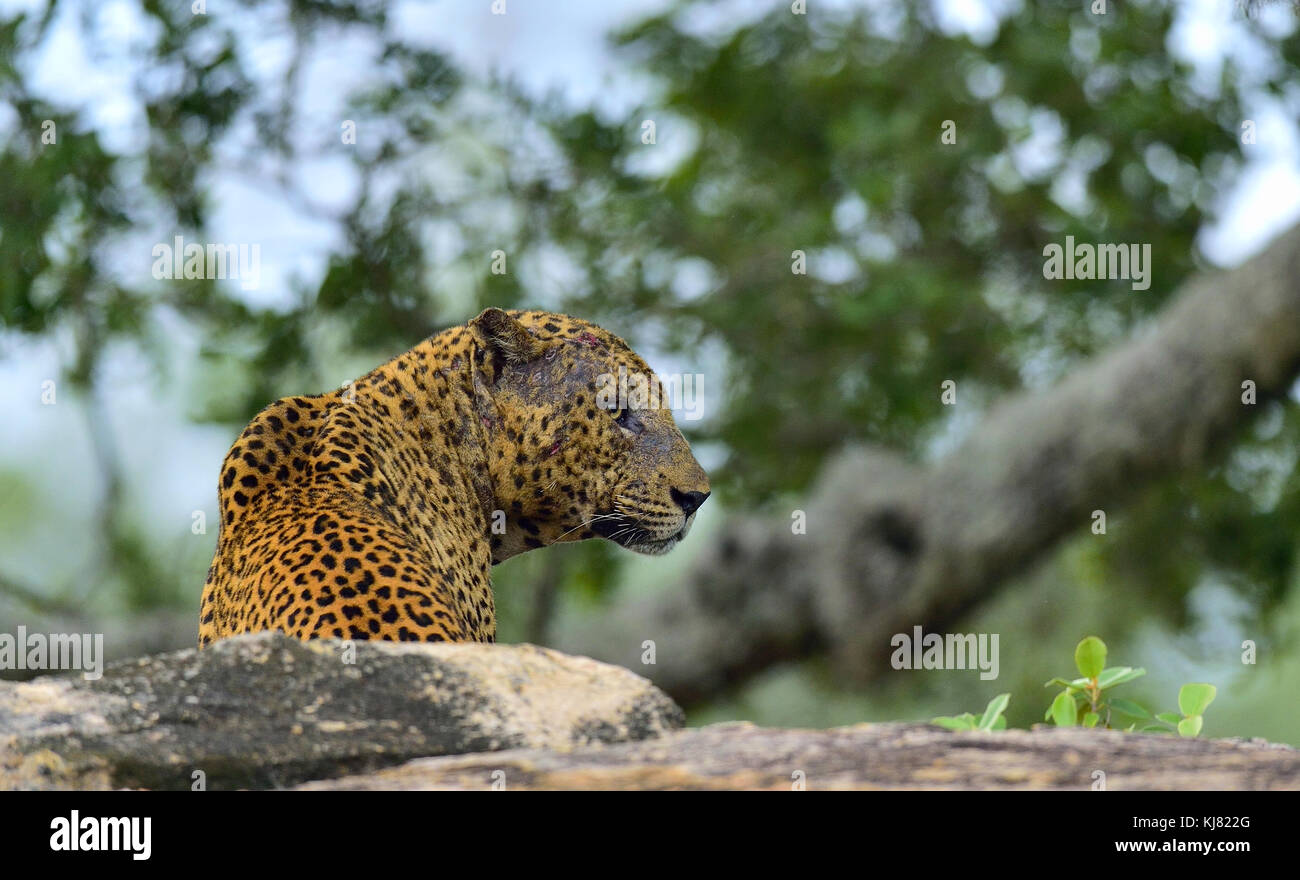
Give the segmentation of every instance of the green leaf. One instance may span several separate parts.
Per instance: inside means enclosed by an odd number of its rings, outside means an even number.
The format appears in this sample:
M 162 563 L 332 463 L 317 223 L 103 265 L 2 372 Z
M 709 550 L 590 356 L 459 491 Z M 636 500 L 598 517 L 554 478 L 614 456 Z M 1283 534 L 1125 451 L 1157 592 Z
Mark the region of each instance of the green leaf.
M 941 726 L 950 730 L 958 731 L 973 730 L 972 723 L 960 717 L 948 716 L 940 716 L 931 719 L 931 723 Z
M 1182 686 L 1179 693 L 1178 701 L 1180 710 L 1184 716 L 1195 716 L 1202 715 L 1214 699 L 1217 693 L 1217 689 L 1213 684 L 1195 683 L 1190 683 Z
M 1151 725 L 1146 725 L 1141 728 L 1139 732 L 1168 732 L 1168 728 L 1153 724 Z
M 1099 687 L 1104 688 L 1111 687 L 1128 682 L 1145 675 L 1147 671 L 1143 668 L 1121 667 L 1112 667 L 1102 671 L 1098 678 Z
M 1075 652 L 1075 663 L 1081 674 L 1089 679 L 1098 677 L 1104 668 L 1107 650 L 1103 641 L 1094 636 L 1089 636 L 1081 641 L 1077 646 Z
M 1001 716 L 1009 702 L 1010 693 L 1004 693 L 996 696 L 987 704 L 985 711 L 978 724 L 978 729 L 986 731 L 991 730 L 997 718 Z
M 940 716 L 932 719 L 932 723 L 938 724 L 953 730 L 975 730 L 977 722 L 976 717 L 971 713 L 967 712 L 957 716 Z
M 1059 727 L 1067 727 L 1076 726 L 1077 720 L 1077 707 L 1073 697 L 1068 691 L 1062 691 L 1054 700 L 1051 706 L 1050 713 L 1055 724 Z
M 1000 715 L 995 721 L 991 729 L 995 731 L 1007 729 L 1007 721 L 1005 716 Z
M 1094 728 L 1099 721 L 1100 717 L 1097 713 L 1090 711 L 1084 714 L 1083 725 L 1086 728 Z
M 1190 738 L 1195 737 L 1200 733 L 1203 723 L 1203 718 L 1200 714 L 1190 716 L 1181 720 L 1177 726 L 1178 732 L 1180 736 Z
M 1128 700 L 1116 699 L 1107 701 L 1111 708 L 1115 710 L 1138 719 L 1149 719 L 1152 717 L 1150 713 L 1140 705 Z
M 1045 687 L 1060 687 L 1072 690 L 1079 690 L 1091 684 L 1091 680 L 1086 678 L 1080 678 L 1072 680 L 1067 680 L 1057 677 L 1044 684 Z
M 1154 717 L 1158 720 L 1170 725 L 1177 725 L 1182 720 L 1182 716 L 1175 713 L 1159 713 Z

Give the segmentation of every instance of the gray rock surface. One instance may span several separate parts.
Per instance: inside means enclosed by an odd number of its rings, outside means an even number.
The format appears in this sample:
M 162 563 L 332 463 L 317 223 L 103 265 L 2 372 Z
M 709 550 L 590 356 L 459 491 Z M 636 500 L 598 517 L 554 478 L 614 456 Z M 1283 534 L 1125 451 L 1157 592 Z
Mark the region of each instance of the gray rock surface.
M 739 722 L 681 731 L 682 712 L 667 696 L 629 670 L 529 645 L 404 645 L 358 642 L 350 663 L 345 643 L 334 640 L 300 642 L 274 633 L 224 640 L 205 652 L 187 650 L 114 664 L 95 682 L 76 674 L 0 683 L 0 789 L 190 788 L 199 772 L 207 788 L 398 789 L 870 789 L 1089 789 L 1102 780 L 1107 790 L 1300 789 L 1300 751 L 1259 741 L 1205 740 L 1093 730 L 1041 728 L 984 734 L 955 733 L 925 724 L 866 724 L 829 730 L 770 729 Z
M 1100 730 L 1041 728 L 990 733 L 954 733 L 928 724 L 866 724 L 828 730 L 765 729 L 741 722 L 679 731 L 648 741 L 586 747 L 563 753 L 533 750 L 422 759 L 372 773 L 304 784 L 301 788 L 313 790 L 485 790 L 496 784 L 510 790 L 598 789 L 677 790 L 717 789 L 810 790 L 935 789 L 1030 789 L 1089 790 L 1101 780 L 1107 790 L 1300 789 L 1300 751 L 1259 741 L 1204 740 Z
M 530 645 L 355 643 L 355 663 L 345 662 L 345 644 L 336 640 L 301 642 L 276 633 L 229 638 L 204 651 L 187 650 L 112 664 L 96 682 L 77 674 L 48 676 L 24 683 L 0 682 L 0 789 L 190 788 L 199 770 L 208 789 L 288 787 L 300 782 L 371 771 L 422 756 L 524 748 L 564 751 L 593 743 L 656 737 L 683 724 L 682 711 L 664 694 L 628 670 Z

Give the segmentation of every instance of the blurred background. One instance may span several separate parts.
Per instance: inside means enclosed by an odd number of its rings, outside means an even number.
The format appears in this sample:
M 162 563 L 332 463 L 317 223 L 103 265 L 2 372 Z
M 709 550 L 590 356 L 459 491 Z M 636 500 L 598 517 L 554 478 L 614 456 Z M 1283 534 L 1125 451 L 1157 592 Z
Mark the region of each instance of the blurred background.
M 671 592 L 730 516 L 770 515 L 778 527 L 801 507 L 827 459 L 851 443 L 881 444 L 922 465 L 949 453 L 1003 394 L 1050 385 L 1142 328 L 1189 275 L 1239 263 L 1300 219 L 1300 38 L 1292 2 L 1111 3 L 954 0 L 784 3 L 632 0 L 397 2 L 331 0 L 0 2 L 0 630 L 102 631 L 111 657 L 194 645 L 200 589 L 217 538 L 216 481 L 220 459 L 245 421 L 275 397 L 329 390 L 488 305 L 568 311 L 623 335 L 659 372 L 703 375 L 701 419 L 678 418 L 715 484 L 690 539 L 668 557 L 649 560 L 596 541 L 521 556 L 494 569 L 502 641 L 566 645 L 557 634 L 595 626 L 626 597 Z M 1205 732 L 1300 743 L 1300 466 L 1300 386 L 1241 425 L 1213 468 L 1143 485 L 1101 541 L 1081 528 L 950 624 L 949 631 L 1003 633 L 999 681 L 958 670 L 846 676 L 813 645 L 686 701 L 690 724 L 730 719 L 810 727 L 977 711 L 992 694 L 1010 690 L 1013 727 L 1041 721 L 1049 676 L 1070 674 L 1073 645 L 1088 633 L 1106 639 L 1114 662 L 1151 670 L 1127 695 L 1166 710 L 1184 680 L 1218 684 Z M 1150 242 L 1158 260 L 1149 291 L 1111 282 L 1045 282 L 1042 247 L 1069 234 L 1087 242 Z M 155 278 L 154 245 L 187 242 L 258 245 L 258 281 Z M 963 388 L 959 406 L 937 406 L 944 379 Z M 1240 662 L 1244 639 L 1259 644 L 1258 664 Z M 955 120 L 956 144 L 940 143 L 944 120 Z M 508 255 L 507 274 L 489 271 L 496 250 Z M 793 251 L 805 252 L 807 275 L 791 273 Z

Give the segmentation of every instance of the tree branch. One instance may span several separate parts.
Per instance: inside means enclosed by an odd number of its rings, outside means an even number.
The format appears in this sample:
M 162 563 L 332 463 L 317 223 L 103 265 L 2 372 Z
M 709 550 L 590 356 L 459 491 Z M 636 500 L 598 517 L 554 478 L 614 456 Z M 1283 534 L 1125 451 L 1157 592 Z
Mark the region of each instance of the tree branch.
M 1260 402 L 1284 395 L 1300 370 L 1300 229 L 1296 227 L 1237 269 L 1194 276 L 1152 324 L 1118 347 L 1097 356 L 1047 392 L 1015 394 L 993 408 L 959 449 L 926 469 L 879 450 L 850 449 L 829 462 L 807 502 L 807 535 L 791 534 L 790 519 L 742 517 L 730 522 L 691 568 L 679 589 L 625 600 L 598 616 L 557 630 L 556 647 L 633 667 L 686 705 L 712 697 L 774 664 L 828 651 L 841 670 L 865 680 L 886 670 L 890 637 L 918 625 L 937 630 L 995 593 L 1002 583 L 1044 556 L 1058 540 L 1089 526 L 1093 509 L 1113 515 L 1137 490 L 1161 478 L 1207 466 L 1221 444 L 1248 423 L 1258 408 L 1242 404 L 1242 382 L 1254 381 Z M 644 667 L 638 660 L 644 639 L 656 641 L 657 665 Z

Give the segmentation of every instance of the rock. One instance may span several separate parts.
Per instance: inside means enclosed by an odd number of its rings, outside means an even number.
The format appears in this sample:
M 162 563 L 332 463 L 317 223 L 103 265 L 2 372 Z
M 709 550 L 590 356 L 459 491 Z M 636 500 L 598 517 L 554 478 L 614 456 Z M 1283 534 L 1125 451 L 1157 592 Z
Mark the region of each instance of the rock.
M 356 643 L 353 664 L 339 640 L 301 642 L 275 633 L 226 639 L 205 652 L 187 650 L 114 664 L 95 682 L 76 674 L 0 684 L 0 789 L 189 788 L 199 771 L 208 788 L 399 789 L 792 789 L 954 788 L 959 789 L 1088 789 L 1103 778 L 1107 789 L 1300 789 L 1300 750 L 1254 741 L 1187 739 L 1096 730 L 1041 728 L 984 734 L 951 732 L 926 724 L 867 724 L 829 730 L 767 729 L 739 722 L 681 731 L 682 711 L 664 694 L 629 670 L 528 645 Z
M 956 733 L 925 724 L 867 724 L 829 730 L 784 730 L 732 723 L 676 732 L 648 741 L 585 747 L 562 753 L 535 749 L 421 759 L 370 773 L 300 785 L 310 790 L 429 789 L 484 790 L 498 780 L 508 789 L 750 789 L 791 790 L 800 780 L 806 789 L 1089 789 L 1102 777 L 1107 790 L 1300 789 L 1300 751 L 1268 743 L 1194 739 L 1100 730 L 1042 728 L 991 733 Z
M 200 771 L 208 789 L 286 787 L 303 781 L 372 771 L 418 757 L 507 749 L 545 749 L 558 754 L 585 745 L 655 737 L 684 724 L 680 708 L 651 684 L 628 670 L 530 645 L 355 643 L 355 663 L 344 662 L 346 644 L 337 640 L 299 641 L 279 634 L 263 633 L 224 640 L 202 652 L 193 649 L 113 664 L 94 682 L 78 674 L 48 676 L 24 683 L 0 682 L 0 789 L 98 789 L 114 787 L 188 789 Z

